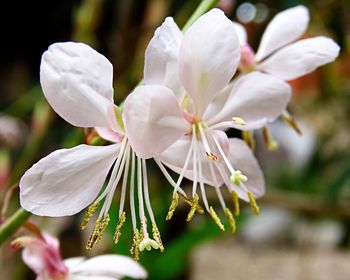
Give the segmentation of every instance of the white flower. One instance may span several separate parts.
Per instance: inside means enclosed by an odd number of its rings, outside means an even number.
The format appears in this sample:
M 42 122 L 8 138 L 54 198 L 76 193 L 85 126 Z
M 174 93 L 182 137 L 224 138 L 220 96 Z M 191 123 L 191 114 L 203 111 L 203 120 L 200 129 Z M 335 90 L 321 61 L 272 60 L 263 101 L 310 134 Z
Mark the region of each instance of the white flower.
M 73 125 L 81 127 L 95 127 L 100 136 L 114 143 L 106 146 L 96 146 L 82 145 L 69 149 L 63 149 L 55 151 L 32 166 L 23 176 L 20 181 L 20 199 L 22 207 L 36 215 L 57 217 L 61 216 L 74 215 L 90 205 L 82 224 L 83 229 L 98 208 L 98 204 L 103 201 L 102 208 L 96 221 L 96 225 L 86 247 L 90 250 L 93 245 L 99 242 L 109 222 L 109 212 L 114 194 L 118 185 L 122 181 L 119 211 L 119 219 L 114 242 L 118 242 L 121 227 L 125 220 L 124 207 L 128 180 L 130 184 L 130 203 L 132 222 L 135 234 L 133 247 L 134 257 L 138 258 L 138 248 L 142 239 L 149 240 L 145 205 L 152 224 L 153 235 L 157 242 L 158 248 L 163 249 L 149 199 L 146 161 L 137 157 L 131 148 L 126 135 L 120 109 L 114 105 L 112 81 L 113 69 L 111 64 L 105 57 L 86 45 L 81 43 L 67 42 L 54 44 L 43 54 L 40 71 L 40 79 L 44 94 L 51 106 L 60 116 Z M 139 217 L 142 229 L 140 234 L 138 229 L 134 195 L 138 196 Z M 112 170 L 107 186 L 100 192 L 108 174 Z M 137 185 L 134 179 L 128 179 L 129 170 L 132 178 L 137 177 Z
M 255 54 L 248 44 L 246 31 L 242 25 L 235 23 L 236 32 L 239 36 L 242 52 L 242 57 L 240 65 L 240 69 L 244 72 L 254 70 L 258 70 L 284 80 L 292 80 L 309 73 L 313 71 L 318 67 L 333 61 L 338 56 L 340 48 L 332 39 L 322 36 L 295 41 L 305 33 L 309 22 L 309 14 L 308 9 L 304 6 L 301 5 L 291 8 L 277 14 L 268 25 L 262 37 L 257 53 Z
M 217 9 L 213 9 L 198 19 L 183 35 L 172 19 L 168 18 L 156 32 L 146 51 L 145 68 L 144 76 L 146 85 L 138 87 L 126 99 L 123 117 L 130 144 L 138 155 L 143 158 L 155 157 L 163 172 L 162 162 L 180 174 L 174 193 L 178 190 L 183 176 L 193 180 L 192 198 L 195 202 L 198 182 L 207 212 L 215 216 L 206 199 L 204 188 L 205 183 L 216 187 L 220 199 L 221 196 L 219 187 L 224 181 L 229 190 L 243 199 L 253 201 L 253 196 L 260 197 L 264 192 L 264 180 L 259 167 L 252 153 L 242 141 L 237 139 L 228 139 L 223 131 L 230 127 L 246 130 L 260 128 L 268 121 L 277 118 L 284 109 L 290 98 L 290 87 L 284 82 L 271 76 L 256 72 L 245 76 L 230 84 L 229 83 L 239 63 L 240 51 L 238 39 L 232 22 L 224 16 L 223 12 Z M 225 211 L 226 206 L 222 203 Z
M 87 260 L 83 257 L 78 257 L 62 260 L 59 248 L 59 240 L 48 234 L 44 233 L 41 238 L 29 236 L 20 237 L 13 241 L 11 244 L 14 249 L 24 248 L 22 254 L 22 258 L 26 265 L 32 269 L 37 275 L 37 280 L 116 280 L 126 277 L 141 279 L 147 278 L 147 273 L 142 266 L 128 257 L 119 255 L 103 255 L 91 258 Z

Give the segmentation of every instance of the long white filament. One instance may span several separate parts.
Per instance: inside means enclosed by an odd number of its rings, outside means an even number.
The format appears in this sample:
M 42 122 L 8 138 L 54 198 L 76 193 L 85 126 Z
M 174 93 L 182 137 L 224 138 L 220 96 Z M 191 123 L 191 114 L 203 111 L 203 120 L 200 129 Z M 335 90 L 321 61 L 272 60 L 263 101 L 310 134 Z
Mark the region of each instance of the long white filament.
M 119 211 L 119 220 L 123 212 L 124 208 L 126 194 L 126 190 L 128 178 L 129 169 L 130 165 L 130 155 L 131 149 L 129 148 L 127 152 L 126 166 L 124 172 L 123 180 L 122 185 L 121 195 Z
M 148 233 L 147 232 L 146 219 L 144 209 L 143 196 L 142 185 L 142 171 L 141 160 L 138 156 L 137 158 L 137 174 L 138 181 L 137 179 L 138 189 L 138 193 L 139 211 L 139 217 L 142 224 L 144 238 L 147 238 Z
M 152 224 L 156 224 L 155 220 L 151 205 L 150 201 L 148 184 L 147 169 L 146 164 L 146 160 L 144 159 L 142 159 L 143 180 L 144 193 L 144 197 L 148 213 L 150 217 Z
M 130 192 L 130 208 L 132 220 L 132 223 L 134 232 L 135 232 L 137 228 L 136 226 L 136 222 L 135 203 L 134 195 L 135 181 L 135 154 L 132 150 L 132 161 L 131 165 L 132 165 L 131 169 L 131 173 Z
M 184 175 L 186 171 L 191 157 L 194 145 L 194 143 L 196 140 L 194 134 L 192 134 L 192 137 L 190 145 L 189 150 L 186 157 L 185 162 L 182 169 L 179 177 L 178 178 L 176 185 L 174 189 L 174 195 L 177 192 L 180 186 L 183 179 Z
M 195 196 L 196 191 L 197 187 L 197 159 L 197 146 L 196 133 L 196 129 L 194 125 L 192 126 L 192 130 L 194 141 L 193 140 L 194 145 L 193 150 L 193 179 L 192 194 L 193 199 Z

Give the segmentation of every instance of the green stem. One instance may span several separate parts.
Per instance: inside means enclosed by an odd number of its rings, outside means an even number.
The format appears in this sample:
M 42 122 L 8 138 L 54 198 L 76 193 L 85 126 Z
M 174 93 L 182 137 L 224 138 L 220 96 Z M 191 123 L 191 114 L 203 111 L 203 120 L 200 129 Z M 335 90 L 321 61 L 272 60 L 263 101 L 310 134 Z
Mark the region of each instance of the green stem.
M 182 30 L 183 32 L 187 30 L 198 18 L 212 8 L 217 5 L 219 1 L 217 0 L 203 0 L 183 27 Z
M 17 231 L 17 229 L 21 227 L 24 222 L 32 215 L 28 212 L 21 208 L 19 208 L 13 215 L 0 226 L 0 245 L 10 236 Z

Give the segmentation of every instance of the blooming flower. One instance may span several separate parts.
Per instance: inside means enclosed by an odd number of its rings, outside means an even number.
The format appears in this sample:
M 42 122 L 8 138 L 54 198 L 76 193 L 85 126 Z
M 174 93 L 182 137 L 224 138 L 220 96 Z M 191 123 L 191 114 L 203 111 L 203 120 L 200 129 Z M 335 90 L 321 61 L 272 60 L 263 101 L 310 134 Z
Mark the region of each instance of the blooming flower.
M 73 125 L 81 127 L 95 127 L 100 136 L 114 144 L 103 146 L 80 145 L 74 148 L 57 150 L 39 161 L 23 175 L 20 181 L 20 200 L 23 208 L 37 215 L 58 217 L 62 216 L 73 215 L 90 205 L 81 227 L 85 228 L 89 220 L 97 209 L 100 202 L 104 200 L 92 234 L 87 245 L 87 249 L 91 249 L 93 245 L 99 242 L 109 222 L 109 212 L 114 194 L 119 182 L 122 181 L 118 223 L 115 235 L 115 242 L 118 242 L 121 228 L 126 218 L 124 207 L 128 180 L 130 184 L 130 203 L 132 222 L 134 230 L 134 244 L 132 250 L 133 256 L 138 260 L 138 250 L 148 250 L 152 248 L 164 250 L 149 200 L 146 161 L 136 156 L 131 148 L 126 135 L 120 109 L 113 104 L 112 65 L 105 57 L 86 45 L 81 43 L 66 42 L 54 44 L 43 54 L 40 71 L 40 79 L 44 95 L 54 110 L 64 119 Z M 152 224 L 153 240 L 148 235 L 145 205 Z M 139 218 L 141 222 L 141 233 L 138 229 L 135 206 L 135 193 L 138 197 Z M 100 194 L 101 189 L 111 168 L 112 169 L 108 184 Z M 137 185 L 133 178 L 137 177 Z M 129 180 L 129 170 L 132 175 Z
M 130 144 L 139 157 L 146 158 L 154 157 L 161 169 L 165 170 L 163 164 L 180 174 L 174 190 L 174 200 L 169 213 L 170 218 L 177 202 L 177 191 L 184 176 L 193 180 L 192 197 L 194 201 L 188 219 L 190 219 L 198 208 L 197 186 L 199 183 L 202 199 L 206 209 L 222 229 L 223 227 L 217 215 L 207 202 L 204 184 L 214 185 L 224 210 L 232 222 L 232 217 L 222 198 L 220 187 L 224 182 L 237 203 L 237 197 L 251 202 L 253 208 L 257 211 L 254 197 L 260 197 L 264 192 L 264 182 L 262 173 L 253 155 L 244 142 L 238 139 L 228 139 L 224 131 L 230 127 L 246 130 L 260 128 L 269 120 L 276 119 L 284 109 L 290 98 L 290 87 L 284 82 L 269 75 L 255 72 L 229 83 L 239 63 L 240 57 L 239 42 L 232 23 L 219 9 L 214 9 L 200 17 L 183 35 L 171 18 L 166 19 L 162 26 L 157 30 L 148 47 L 146 53 L 144 78 L 146 85 L 138 87 L 126 98 L 123 117 Z
M 11 244 L 14 249 L 24 248 L 22 254 L 22 258 L 26 265 L 32 269 L 37 275 L 37 280 L 106 280 L 115 280 L 127 277 L 142 279 L 147 278 L 147 273 L 142 266 L 128 257 L 119 255 L 101 255 L 87 260 L 83 257 L 76 257 L 62 260 L 59 248 L 59 240 L 52 236 L 45 233 L 41 238 L 29 236 L 20 237 L 13 241 Z
M 304 6 L 300 5 L 293 8 L 291 8 L 277 14 L 268 25 L 262 37 L 257 53 L 255 54 L 247 42 L 247 35 L 243 26 L 237 23 L 234 23 L 238 35 L 240 40 L 242 57 L 241 55 L 240 69 L 244 72 L 258 70 L 284 80 L 292 80 L 314 71 L 318 67 L 333 61 L 338 56 L 340 48 L 332 39 L 322 36 L 295 41 L 305 33 L 309 22 L 309 16 L 308 9 Z

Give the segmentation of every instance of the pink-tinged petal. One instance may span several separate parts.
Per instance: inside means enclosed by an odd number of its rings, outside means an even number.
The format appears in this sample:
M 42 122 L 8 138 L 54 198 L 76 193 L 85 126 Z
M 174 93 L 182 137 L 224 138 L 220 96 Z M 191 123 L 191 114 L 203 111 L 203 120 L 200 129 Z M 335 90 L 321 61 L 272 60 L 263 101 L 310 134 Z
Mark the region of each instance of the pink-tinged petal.
M 275 53 L 270 57 L 258 65 L 258 69 L 284 80 L 292 80 L 314 71 L 318 67 L 333 61 L 338 56 L 340 49 L 338 45 L 330 38 L 320 36 L 308 39 L 301 40 L 285 47 Z
M 34 214 L 42 216 L 63 216 L 74 215 L 92 203 L 98 194 L 117 155 L 120 148 L 120 144 L 105 146 L 94 146 L 82 145 L 69 149 L 62 149 L 54 152 L 42 159 L 31 167 L 23 176 L 20 181 L 20 198 L 21 206 L 28 211 Z
M 239 139 L 235 138 L 230 138 L 229 141 L 230 147 L 230 151 L 228 157 L 230 162 L 234 168 L 240 170 L 248 179 L 244 184 L 247 189 L 253 194 L 256 199 L 264 195 L 265 191 L 265 182 L 263 174 L 257 161 L 254 155 L 250 149 L 245 142 Z M 246 201 L 249 201 L 248 195 L 244 189 L 240 187 L 233 185 L 238 194 L 240 198 Z
M 120 143 L 123 139 L 124 137 L 125 136 L 109 128 L 103 127 L 95 127 L 95 129 L 99 136 L 108 141 L 115 143 Z
M 247 33 L 245 27 L 239 23 L 235 22 L 233 22 L 235 30 L 239 40 L 240 45 L 246 45 L 247 43 Z
M 309 21 L 309 14 L 308 9 L 304 6 L 300 5 L 293 8 L 291 8 L 277 14 L 268 25 L 262 37 L 261 42 L 256 55 L 256 61 L 260 61 L 268 56 L 280 48 L 294 41 L 302 36 L 305 32 L 307 28 Z
M 169 88 L 180 98 L 184 91 L 179 78 L 178 69 L 178 63 L 179 51 L 183 36 L 179 28 L 171 17 L 168 17 L 158 29 L 157 29 L 146 50 L 145 55 L 144 80 L 146 85 L 162 85 Z
M 48 101 L 57 114 L 73 125 L 81 127 L 108 126 L 107 115 L 107 109 L 110 104 L 113 104 L 113 92 L 112 81 L 113 69 L 111 63 L 103 56 L 90 47 L 82 43 L 65 42 L 67 43 L 56 43 L 50 46 L 48 50 L 43 54 L 40 69 L 40 81 L 45 96 Z
M 244 130 L 250 130 L 260 128 L 265 125 L 267 121 L 272 121 L 280 115 L 285 110 L 291 95 L 291 88 L 287 83 L 270 75 L 264 74 L 257 72 L 253 72 L 242 76 L 234 83 L 231 94 L 221 112 L 206 122 L 210 126 L 214 126 L 222 129 L 232 127 Z M 245 125 L 239 125 L 232 120 L 233 117 L 237 117 L 241 118 L 245 121 Z
M 59 245 L 59 241 L 54 237 L 44 233 L 43 235 L 44 239 L 40 239 L 37 237 L 28 236 L 20 237 L 14 240 L 10 245 L 15 249 L 23 248 L 22 256 L 24 263 L 36 273 L 39 279 L 60 279 L 64 278 L 68 274 L 68 270 L 63 261 L 60 254 Z
M 189 125 L 185 120 L 183 116 L 174 94 L 170 89 L 162 86 L 150 85 L 137 87 L 125 100 L 123 118 L 125 124 L 126 134 L 132 147 L 138 156 L 144 158 L 150 158 L 159 154 L 184 135 L 188 129 Z
M 186 32 L 180 49 L 179 66 L 179 70 L 180 78 L 186 90 L 194 101 L 197 117 L 200 117 L 203 112 L 212 99 L 227 85 L 235 72 L 239 63 L 240 57 L 240 52 L 239 41 L 233 23 L 218 9 L 213 9 L 199 18 Z
M 145 269 L 138 263 L 133 260 L 129 257 L 124 256 L 120 255 L 103 255 L 94 257 L 78 264 L 74 267 L 70 267 L 69 274 L 88 275 L 100 276 L 116 278 L 128 277 L 132 278 L 143 279 L 147 277 L 148 275 Z

